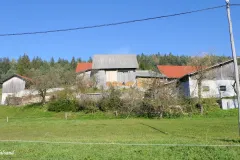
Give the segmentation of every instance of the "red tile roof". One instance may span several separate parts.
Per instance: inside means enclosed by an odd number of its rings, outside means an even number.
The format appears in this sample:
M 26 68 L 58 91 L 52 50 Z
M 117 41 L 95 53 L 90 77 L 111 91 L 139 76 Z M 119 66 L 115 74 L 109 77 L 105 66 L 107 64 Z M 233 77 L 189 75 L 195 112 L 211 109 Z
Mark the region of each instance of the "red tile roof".
M 91 70 L 92 68 L 92 63 L 78 63 L 77 67 L 76 68 L 76 73 L 81 72 L 88 71 L 86 70 Z
M 196 67 L 192 66 L 180 66 L 164 65 L 159 65 L 157 66 L 159 71 L 161 71 L 159 72 L 163 74 L 168 78 L 180 78 L 187 74 L 194 72 L 197 70 Z
M 33 82 L 34 81 L 30 78 L 17 74 L 14 75 L 18 76 L 27 81 Z
M 14 77 L 17 77 L 21 79 L 27 81 L 32 82 L 34 81 L 30 78 L 17 74 L 13 74 L 1 82 L 3 83 L 10 79 Z

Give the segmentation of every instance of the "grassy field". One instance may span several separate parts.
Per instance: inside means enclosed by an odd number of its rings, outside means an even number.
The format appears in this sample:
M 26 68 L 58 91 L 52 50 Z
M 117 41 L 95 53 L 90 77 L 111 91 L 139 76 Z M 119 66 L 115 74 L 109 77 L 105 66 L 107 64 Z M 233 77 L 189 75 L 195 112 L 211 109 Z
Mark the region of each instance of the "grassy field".
M 64 119 L 64 113 L 56 113 L 48 112 L 43 109 L 37 108 L 30 108 L 0 107 L 0 140 L 21 140 L 26 142 L 0 142 L 0 151 L 14 151 L 14 155 L 0 155 L 0 159 L 240 159 L 240 146 L 164 146 L 144 145 L 147 144 L 177 144 L 232 145 L 240 145 L 240 138 L 238 137 L 237 118 L 237 110 L 225 111 L 219 111 L 219 113 L 210 114 L 203 117 L 199 116 L 193 118 L 187 117 L 175 119 L 145 119 L 141 118 L 125 119 L 117 119 L 108 114 L 98 113 L 94 114 L 72 113 L 68 116 L 68 120 Z M 9 116 L 9 123 L 6 122 L 6 116 Z M 106 143 L 104 144 L 90 144 L 92 143 Z M 72 144 L 68 142 L 77 142 Z

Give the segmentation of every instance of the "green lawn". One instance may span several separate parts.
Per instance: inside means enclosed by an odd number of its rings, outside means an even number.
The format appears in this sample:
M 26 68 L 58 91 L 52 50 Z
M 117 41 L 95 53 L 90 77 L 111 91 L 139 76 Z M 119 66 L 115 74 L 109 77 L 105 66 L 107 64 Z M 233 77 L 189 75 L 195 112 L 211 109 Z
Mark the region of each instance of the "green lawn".
M 28 108 L 0 107 L 0 140 L 46 141 L 51 142 L 73 142 L 96 143 L 119 143 L 117 144 L 80 144 L 58 143 L 0 142 L 0 151 L 15 151 L 13 156 L 0 155 L 0 159 L 95 159 L 240 159 L 240 147 L 223 147 L 175 146 L 123 145 L 126 144 L 209 144 L 217 144 L 222 145 L 227 144 L 236 145 L 240 145 L 240 138 L 238 137 L 237 118 L 237 111 L 226 111 L 220 115 L 225 115 L 218 118 L 212 116 L 204 117 L 169 119 L 145 119 L 141 118 L 127 119 L 113 119 L 112 116 L 101 113 L 87 115 L 83 113 L 71 113 L 68 120 L 64 120 L 64 113 L 55 113 L 44 111 L 44 109 Z M 9 123 L 6 122 L 6 116 L 9 116 Z

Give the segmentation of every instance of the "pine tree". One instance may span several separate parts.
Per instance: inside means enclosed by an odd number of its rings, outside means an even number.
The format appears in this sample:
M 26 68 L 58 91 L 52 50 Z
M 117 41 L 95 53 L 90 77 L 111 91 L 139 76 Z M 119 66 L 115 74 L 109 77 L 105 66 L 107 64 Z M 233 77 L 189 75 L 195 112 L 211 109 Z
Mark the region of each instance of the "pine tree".
M 82 59 L 81 58 L 77 58 L 77 63 L 81 63 L 82 61 Z
M 50 64 L 51 68 L 52 67 L 55 65 L 55 61 L 53 57 L 51 57 Z
M 92 63 L 90 62 L 92 62 L 92 58 L 90 57 L 89 56 L 88 62 Z
M 17 73 L 21 75 L 27 75 L 28 72 L 31 68 L 31 63 L 29 58 L 27 54 L 23 54 L 25 55 L 19 57 L 17 65 Z
M 72 57 L 71 63 L 70 64 L 72 69 L 75 69 L 77 65 L 77 62 L 75 61 L 75 57 Z

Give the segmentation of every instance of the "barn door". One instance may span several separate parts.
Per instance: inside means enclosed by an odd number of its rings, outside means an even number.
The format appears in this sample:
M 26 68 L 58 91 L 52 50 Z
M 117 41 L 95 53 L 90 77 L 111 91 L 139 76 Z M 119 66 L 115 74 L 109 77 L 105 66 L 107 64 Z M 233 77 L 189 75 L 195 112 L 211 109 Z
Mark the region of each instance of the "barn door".
M 117 80 L 117 71 L 106 71 L 106 81 L 109 82 L 116 82 Z

